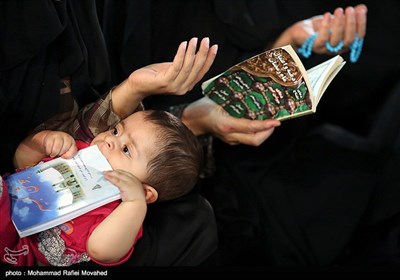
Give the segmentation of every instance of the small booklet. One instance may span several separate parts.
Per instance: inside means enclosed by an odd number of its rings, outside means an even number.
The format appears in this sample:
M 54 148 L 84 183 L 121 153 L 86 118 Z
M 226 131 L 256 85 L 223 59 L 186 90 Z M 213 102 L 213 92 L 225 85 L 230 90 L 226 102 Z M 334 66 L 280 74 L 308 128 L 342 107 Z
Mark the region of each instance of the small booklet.
M 288 45 L 283 47 L 269 50 L 248 59 L 232 67 L 223 73 L 205 81 L 202 85 L 203 94 L 224 108 L 231 116 L 255 120 L 276 119 L 283 120 L 297 117 L 315 112 L 321 98 L 328 86 L 345 64 L 344 60 L 339 54 L 307 71 L 292 46 Z
M 104 178 L 103 171 L 112 169 L 108 162 L 96 145 L 81 149 L 72 159 L 56 158 L 51 160 L 12 174 L 5 178 L 8 185 L 11 202 L 11 218 L 20 236 L 25 237 L 61 224 L 108 203 L 120 199 L 120 192 L 118 188 Z

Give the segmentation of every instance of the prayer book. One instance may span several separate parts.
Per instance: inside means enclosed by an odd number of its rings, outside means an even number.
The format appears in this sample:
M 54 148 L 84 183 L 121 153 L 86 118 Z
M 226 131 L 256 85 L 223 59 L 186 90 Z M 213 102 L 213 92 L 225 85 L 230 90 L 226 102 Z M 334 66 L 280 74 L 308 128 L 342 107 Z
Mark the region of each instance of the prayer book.
M 283 47 L 272 49 L 252 57 L 230 68 L 224 72 L 202 83 L 203 94 L 224 108 L 232 117 L 256 120 L 274 119 L 283 120 L 293 118 L 316 112 L 317 106 L 323 94 L 331 82 L 346 63 L 339 54 L 330 59 L 307 70 L 292 47 L 288 45 Z
M 100 151 L 96 145 L 79 150 L 72 159 L 64 159 L 60 157 L 51 160 L 9 175 L 5 179 L 8 186 L 11 205 L 11 218 L 20 236 L 24 237 L 57 226 L 110 202 L 120 199 L 120 192 L 118 188 L 104 178 L 103 171 L 112 169 L 109 163 Z

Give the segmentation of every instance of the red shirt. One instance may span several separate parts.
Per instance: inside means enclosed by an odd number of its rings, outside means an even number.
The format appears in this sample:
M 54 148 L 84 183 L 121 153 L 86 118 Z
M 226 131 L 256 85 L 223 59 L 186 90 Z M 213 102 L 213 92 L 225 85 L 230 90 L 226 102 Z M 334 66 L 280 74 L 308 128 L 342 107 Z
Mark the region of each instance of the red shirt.
M 105 266 L 119 265 L 129 259 L 133 252 L 134 248 L 133 246 L 127 254 L 116 263 L 102 263 L 88 257 L 86 250 L 86 245 L 91 234 L 96 227 L 119 205 L 120 201 L 114 201 L 87 213 L 59 226 L 50 229 L 43 232 L 22 238 L 19 238 L 11 221 L 9 215 L 7 219 L 2 219 L 0 229 L 0 249 L 2 253 L 2 261 L 17 266 L 26 266 L 35 265 L 37 261 L 45 265 L 62 266 L 68 266 L 82 262 L 92 261 Z M 0 203 L 0 210 L 9 211 L 9 203 L 7 187 L 3 179 L 3 192 Z M 76 141 L 78 150 L 89 146 L 88 144 L 81 141 Z M 141 227 L 135 240 L 135 242 L 142 237 L 142 229 Z M 44 161 L 51 159 L 47 157 Z

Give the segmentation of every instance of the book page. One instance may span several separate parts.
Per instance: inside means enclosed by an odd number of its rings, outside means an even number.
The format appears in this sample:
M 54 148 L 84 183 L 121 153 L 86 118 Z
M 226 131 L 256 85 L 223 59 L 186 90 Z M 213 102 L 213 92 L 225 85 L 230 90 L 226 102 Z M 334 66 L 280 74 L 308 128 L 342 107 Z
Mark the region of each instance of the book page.
M 316 107 L 320 100 L 323 94 L 331 82 L 344 65 L 346 63 L 341 56 L 338 55 L 330 59 L 307 70 L 308 79 L 309 79 L 314 102 L 315 106 Z

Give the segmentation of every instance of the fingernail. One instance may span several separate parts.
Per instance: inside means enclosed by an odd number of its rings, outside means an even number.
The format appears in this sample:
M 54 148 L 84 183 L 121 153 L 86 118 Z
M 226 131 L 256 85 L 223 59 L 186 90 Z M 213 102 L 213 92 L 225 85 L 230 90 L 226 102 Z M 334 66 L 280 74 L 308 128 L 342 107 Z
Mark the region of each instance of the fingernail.
M 181 48 L 183 48 L 185 50 L 187 47 L 187 41 L 185 41 L 181 43 Z
M 197 46 L 198 39 L 199 38 L 196 37 L 192 38 L 192 40 L 193 44 Z
M 210 41 L 208 37 L 205 37 L 203 40 L 204 45 L 208 48 L 209 48 Z

